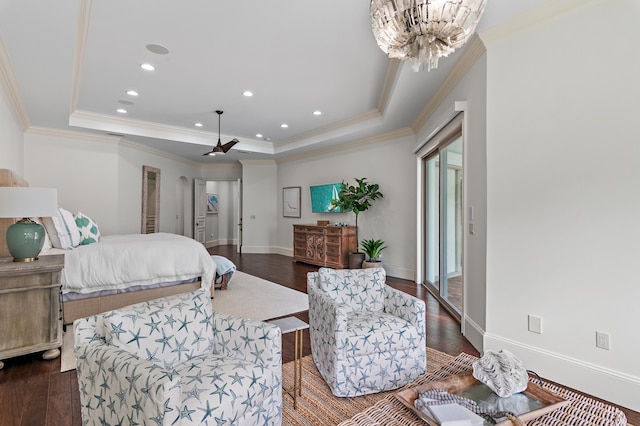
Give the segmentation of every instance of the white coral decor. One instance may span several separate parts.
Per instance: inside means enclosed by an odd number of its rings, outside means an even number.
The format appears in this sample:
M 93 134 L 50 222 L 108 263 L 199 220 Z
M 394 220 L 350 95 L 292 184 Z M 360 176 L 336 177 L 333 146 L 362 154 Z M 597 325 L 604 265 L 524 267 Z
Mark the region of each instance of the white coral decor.
M 506 350 L 501 350 L 498 352 L 488 350 L 484 353 L 482 357 L 473 362 L 473 377 L 485 384 L 500 397 L 507 397 L 519 392 L 523 391 L 527 388 L 528 380 L 528 374 L 521 361 L 510 352 Z

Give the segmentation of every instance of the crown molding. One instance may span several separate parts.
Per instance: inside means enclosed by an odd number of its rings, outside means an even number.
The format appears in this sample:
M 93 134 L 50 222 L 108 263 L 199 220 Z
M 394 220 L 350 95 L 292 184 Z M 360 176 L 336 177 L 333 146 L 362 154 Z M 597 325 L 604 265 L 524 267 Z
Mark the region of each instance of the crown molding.
M 342 133 L 348 131 L 349 128 L 357 126 L 366 126 L 366 123 L 372 120 L 379 120 L 381 115 L 378 109 L 374 109 L 362 114 L 315 129 L 281 141 L 273 143 L 274 151 L 277 152 L 287 151 L 283 147 L 296 143 L 303 143 L 312 139 L 323 137 L 325 140 L 328 133 Z
M 148 153 L 171 160 L 175 161 L 180 162 L 189 166 L 195 167 L 199 167 L 201 164 L 187 159 L 183 157 L 175 155 L 159 150 L 152 148 L 148 146 L 124 139 L 119 140 L 119 145 L 138 150 L 144 152 Z
M 486 51 L 485 45 L 478 35 L 474 35 L 467 44 L 461 55 L 443 81 L 429 100 L 412 125 L 412 129 L 416 133 L 424 126 L 429 118 L 464 77 L 475 63 Z
M 36 126 L 30 126 L 25 132 L 25 133 L 70 139 L 75 139 L 90 140 L 95 142 L 110 143 L 120 143 L 121 137 L 112 136 L 81 132 L 81 131 L 66 130 Z
M 557 17 L 575 12 L 577 10 L 599 3 L 605 2 L 607 0 L 555 0 L 543 3 L 512 18 L 501 24 L 478 31 L 479 36 L 487 46 L 497 42 Z
M 24 132 L 26 133 L 46 136 L 105 143 L 109 143 L 127 147 L 186 164 L 190 166 L 200 166 L 201 164 L 189 160 L 183 157 L 175 155 L 140 144 L 135 142 L 129 141 L 119 136 L 114 136 L 104 135 L 68 130 L 63 130 L 36 126 L 32 126 Z
M 3 88 L 7 99 L 15 115 L 21 126 L 23 131 L 24 131 L 30 127 L 28 115 L 24 101 L 24 99 L 18 85 L 10 58 L 3 40 L 0 36 L 0 84 Z
M 276 160 L 277 164 L 281 164 L 309 159 L 312 159 L 319 156 L 348 150 L 374 144 L 393 141 L 405 137 L 415 137 L 415 132 L 410 128 L 403 128 L 394 131 L 356 140 L 349 142 L 328 147 L 321 148 L 303 153 L 287 156 Z
M 79 10 L 78 21 L 76 29 L 76 40 L 74 57 L 71 100 L 70 109 L 70 113 L 77 110 L 77 102 L 79 94 L 79 89 L 82 73 L 86 49 L 90 21 L 90 17 L 92 5 L 92 0 L 81 0 L 79 6 Z
M 390 59 L 388 62 L 387 70 L 385 78 L 378 103 L 377 109 L 383 116 L 385 112 L 396 82 L 401 68 L 401 61 L 398 59 Z
M 217 138 L 213 133 L 169 125 L 121 117 L 115 117 L 110 115 L 80 110 L 75 110 L 70 116 L 68 123 L 72 126 L 107 132 L 113 132 L 189 143 L 207 146 L 212 146 Z M 248 139 L 243 141 L 236 145 L 236 149 L 265 154 L 274 154 L 273 147 L 269 142 Z M 231 137 L 223 134 L 224 137 Z
M 263 160 L 239 160 L 240 164 L 249 166 L 270 165 L 276 165 L 276 161 L 274 160 L 265 159 Z

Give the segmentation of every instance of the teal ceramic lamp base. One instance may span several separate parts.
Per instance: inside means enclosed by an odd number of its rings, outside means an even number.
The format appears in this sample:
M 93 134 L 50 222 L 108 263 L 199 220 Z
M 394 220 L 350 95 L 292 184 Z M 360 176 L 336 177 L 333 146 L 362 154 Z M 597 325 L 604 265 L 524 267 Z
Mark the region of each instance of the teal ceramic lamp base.
M 44 226 L 32 221 L 24 219 L 10 226 L 7 230 L 6 235 L 7 246 L 11 255 L 13 256 L 15 262 L 29 262 L 37 260 L 44 243 L 45 235 Z

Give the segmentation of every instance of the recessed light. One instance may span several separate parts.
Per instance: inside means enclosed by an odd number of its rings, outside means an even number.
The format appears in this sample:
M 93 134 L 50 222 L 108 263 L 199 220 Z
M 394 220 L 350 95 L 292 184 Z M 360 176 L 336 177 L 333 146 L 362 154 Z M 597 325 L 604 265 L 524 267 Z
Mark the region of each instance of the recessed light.
M 253 96 L 253 92 L 252 92 L 248 90 L 247 90 L 242 93 L 243 95 L 243 96 L 247 97 L 251 97 Z
M 118 113 L 125 114 L 127 113 L 127 110 L 123 108 L 118 108 L 117 111 Z
M 156 68 L 152 65 L 147 63 L 144 63 L 140 65 L 141 68 L 148 71 L 154 71 L 155 69 Z
M 257 138 L 262 138 L 263 136 L 263 135 L 259 133 L 255 135 Z
M 132 96 L 139 96 L 139 93 L 137 91 L 133 90 L 128 90 L 126 93 L 127 95 Z
M 313 112 L 313 115 L 320 116 L 318 115 L 322 115 L 322 112 L 318 110 L 317 110 Z
M 194 124 L 196 127 L 203 127 L 203 124 L 198 122 Z
M 283 128 L 287 128 L 289 127 L 288 124 L 284 123 L 282 123 L 280 127 Z

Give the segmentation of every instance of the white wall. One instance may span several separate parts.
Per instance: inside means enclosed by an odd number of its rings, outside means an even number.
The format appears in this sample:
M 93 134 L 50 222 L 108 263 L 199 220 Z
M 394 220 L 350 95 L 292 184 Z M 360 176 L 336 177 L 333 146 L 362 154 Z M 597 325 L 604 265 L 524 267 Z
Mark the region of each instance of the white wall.
M 96 221 L 102 234 L 112 234 L 118 231 L 118 189 L 116 184 L 118 179 L 118 147 L 116 138 L 102 137 L 93 137 L 70 132 L 57 132 L 27 131 L 25 135 L 24 149 L 25 157 L 24 176 L 32 186 L 52 187 L 58 189 L 58 205 L 73 213 L 82 212 Z
M 0 168 L 9 169 L 21 176 L 24 177 L 24 159 L 23 142 L 24 138 L 23 131 L 18 121 L 13 112 L 13 108 L 9 104 L 6 98 L 5 92 L 0 86 Z
M 640 363 L 636 360 L 640 349 L 640 334 L 635 313 L 640 295 L 638 281 L 640 194 L 638 103 L 640 96 L 640 54 L 631 41 L 640 39 L 640 3 L 636 0 L 592 1 L 575 11 L 556 17 L 488 46 L 487 180 L 487 331 L 485 349 L 509 348 L 524 361 L 526 366 L 543 376 L 636 410 L 640 410 Z M 611 350 L 596 349 L 595 331 L 611 333 Z M 542 317 L 542 334 L 527 332 L 527 314 Z
M 329 220 L 333 223 L 343 221 L 355 226 L 355 217 L 353 213 L 311 213 L 310 190 L 311 185 L 338 183 L 344 180 L 355 185 L 355 178 L 367 178 L 367 182 L 379 184 L 384 197 L 375 201 L 370 209 L 360 214 L 358 220 L 358 236 L 360 240 L 372 238 L 384 240 L 388 248 L 383 251 L 382 258 L 386 270 L 389 275 L 413 280 L 415 272 L 415 226 L 414 213 L 416 208 L 415 191 L 415 158 L 411 152 L 416 140 L 412 136 L 400 139 L 363 145 L 344 150 L 337 150 L 333 153 L 294 161 L 282 161 L 278 163 L 277 201 L 277 214 L 278 228 L 277 245 L 280 253 L 292 256 L 293 244 L 293 224 L 314 224 L 319 220 Z M 301 218 L 286 218 L 282 216 L 282 187 L 301 186 Z
M 242 252 L 247 253 L 274 253 L 273 245 L 277 238 L 277 201 L 278 197 L 277 184 L 277 167 L 274 161 L 266 160 L 264 161 L 243 161 L 242 187 L 243 201 L 242 209 L 243 223 L 243 231 Z
M 132 144 L 124 143 L 118 138 L 107 137 L 71 132 L 47 131 L 38 130 L 25 133 L 25 154 L 24 177 L 34 186 L 57 187 L 59 205 L 74 213 L 81 211 L 96 221 L 103 235 L 141 233 L 142 166 L 147 165 L 161 169 L 160 232 L 177 232 L 179 225 L 175 217 L 179 215 L 177 201 L 176 183 L 184 176 L 192 186 L 193 177 L 200 171 L 187 163 L 160 155 Z M 189 205 L 188 212 L 192 216 L 192 191 L 187 196 Z M 185 235 L 192 236 L 192 230 L 185 228 Z

